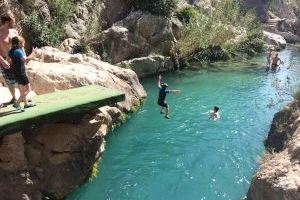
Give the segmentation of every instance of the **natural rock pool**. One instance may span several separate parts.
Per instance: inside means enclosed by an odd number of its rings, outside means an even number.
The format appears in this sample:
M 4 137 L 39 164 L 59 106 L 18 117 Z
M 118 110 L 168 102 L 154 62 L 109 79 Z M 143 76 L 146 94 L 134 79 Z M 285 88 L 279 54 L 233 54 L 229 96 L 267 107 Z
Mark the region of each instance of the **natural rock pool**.
M 170 88 L 183 90 L 180 94 L 167 94 L 167 100 L 171 107 L 171 120 L 165 119 L 159 112 L 159 108 L 156 103 L 158 92 L 155 78 L 144 79 L 142 82 L 148 94 L 146 101 L 139 111 L 131 115 L 125 124 L 117 128 L 108 136 L 105 151 L 99 165 L 99 175 L 91 182 L 86 183 L 69 196 L 68 200 L 143 199 L 156 200 L 156 199 L 215 200 L 223 199 L 240 200 L 245 196 L 257 165 L 258 158 L 263 150 L 263 140 L 267 135 L 273 116 L 283 105 L 292 100 L 290 89 L 297 85 L 300 72 L 300 53 L 291 49 L 279 53 L 285 64 L 278 73 L 274 74 L 264 72 L 265 57 L 258 57 L 248 62 L 219 64 L 206 70 L 196 71 L 187 71 L 169 74 L 164 77 Z M 207 116 L 200 114 L 208 111 L 214 104 L 221 108 L 221 119 L 217 121 L 210 121 Z

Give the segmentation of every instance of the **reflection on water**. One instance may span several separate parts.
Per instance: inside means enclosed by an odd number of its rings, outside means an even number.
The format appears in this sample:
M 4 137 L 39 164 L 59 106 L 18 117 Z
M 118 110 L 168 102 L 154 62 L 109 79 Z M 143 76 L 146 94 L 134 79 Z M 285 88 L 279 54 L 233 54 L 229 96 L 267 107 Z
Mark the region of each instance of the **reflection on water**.
M 150 78 L 143 81 L 148 97 L 143 107 L 128 120 L 126 124 L 116 129 L 107 139 L 106 151 L 101 162 L 98 177 L 92 182 L 85 184 L 67 198 L 71 200 L 136 199 L 198 199 L 213 200 L 224 199 L 239 200 L 245 195 L 251 181 L 251 177 L 257 165 L 257 157 L 263 150 L 262 142 L 268 131 L 274 113 L 291 99 L 292 90 L 298 82 L 300 59 L 299 53 L 289 50 L 279 53 L 285 62 L 277 74 L 265 73 L 265 58 L 258 57 L 248 62 L 255 64 L 240 63 L 230 64 L 218 63 L 213 73 L 210 69 L 199 71 L 186 71 L 167 75 L 165 78 L 171 88 L 178 88 L 183 91 L 179 94 L 168 94 L 167 100 L 171 107 L 171 120 L 166 120 L 159 113 L 159 108 L 156 104 L 158 92 L 155 78 Z M 208 119 L 206 115 L 200 114 L 207 111 L 214 105 L 218 105 L 221 109 L 221 119 L 215 122 Z

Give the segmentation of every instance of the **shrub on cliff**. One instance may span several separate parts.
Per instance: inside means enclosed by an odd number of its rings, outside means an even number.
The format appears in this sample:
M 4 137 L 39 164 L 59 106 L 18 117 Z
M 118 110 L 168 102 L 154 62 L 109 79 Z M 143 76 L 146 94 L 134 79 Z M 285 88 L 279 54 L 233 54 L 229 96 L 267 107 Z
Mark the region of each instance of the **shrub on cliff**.
M 240 7 L 239 0 L 224 0 L 217 4 L 215 8 L 210 10 L 209 12 L 205 12 L 199 9 L 196 14 L 190 15 L 190 19 L 186 21 L 181 33 L 181 37 L 178 42 L 177 46 L 180 52 L 180 56 L 187 60 L 215 60 L 229 58 L 237 52 L 246 53 L 252 55 L 253 53 L 261 51 L 262 47 L 262 30 L 260 25 L 256 22 L 256 18 L 254 14 L 250 12 L 245 13 L 241 11 Z M 217 49 L 217 52 L 212 52 Z
M 134 4 L 136 8 L 144 11 L 147 11 L 155 15 L 160 15 L 168 17 L 170 17 L 176 8 L 177 6 L 177 0 L 134 0 Z
M 61 42 L 64 38 L 65 34 L 64 30 L 64 26 L 71 15 L 75 9 L 75 4 L 73 0 L 48 0 L 48 6 L 50 13 L 50 18 L 42 15 L 38 11 L 34 11 L 29 15 L 21 22 L 29 43 L 33 46 L 39 47 L 48 45 L 51 46 L 55 46 Z

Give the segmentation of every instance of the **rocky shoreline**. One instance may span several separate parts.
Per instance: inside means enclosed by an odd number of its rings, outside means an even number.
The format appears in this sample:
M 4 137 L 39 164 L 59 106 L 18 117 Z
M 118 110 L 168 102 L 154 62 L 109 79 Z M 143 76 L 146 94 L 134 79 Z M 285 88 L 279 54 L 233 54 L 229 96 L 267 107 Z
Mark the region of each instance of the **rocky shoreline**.
M 95 162 L 100 158 L 104 148 L 104 138 L 114 125 L 121 122 L 125 113 L 134 110 L 147 95 L 138 78 L 149 76 L 166 71 L 174 70 L 178 65 L 174 51 L 174 46 L 179 38 L 183 24 L 176 15 L 169 19 L 139 10 L 133 10 L 132 0 L 105 0 L 95 7 L 93 0 L 81 0 L 76 2 L 76 9 L 70 20 L 64 27 L 66 38 L 60 46 L 60 50 L 50 47 L 44 47 L 38 50 L 37 59 L 28 64 L 28 75 L 33 89 L 37 94 L 41 94 L 92 84 L 96 84 L 106 87 L 121 90 L 126 94 L 126 100 L 115 105 L 110 105 L 91 111 L 79 119 L 61 121 L 0 138 L 0 199 L 10 200 L 23 199 L 39 200 L 46 196 L 52 199 L 62 199 L 84 181 L 91 171 Z M 284 110 L 275 116 L 266 144 L 268 148 L 275 149 L 277 153 L 268 154 L 268 159 L 264 160 L 254 177 L 248 193 L 249 200 L 266 200 L 299 199 L 299 140 L 300 134 L 298 114 L 294 116 L 295 112 Z M 255 8 L 257 15 L 264 23 L 264 41 L 279 50 L 285 48 L 287 44 L 300 42 L 300 22 L 292 8 L 282 1 L 272 0 L 269 11 L 264 0 L 246 0 L 245 6 L 249 8 Z M 19 22 L 35 10 L 40 11 L 47 19 L 52 17 L 47 0 L 37 0 L 32 3 L 28 1 L 2 0 L 0 4 L 0 12 L 11 11 Z M 88 42 L 101 41 L 107 50 L 106 54 L 110 63 L 101 61 L 99 56 L 88 50 L 87 55 L 81 54 L 71 54 L 77 48 L 89 29 L 96 29 L 88 23 L 91 19 L 101 22 L 101 28 L 93 37 L 88 38 Z M 206 10 L 212 9 L 216 1 L 180 0 L 177 7 L 193 6 Z M 285 120 L 284 126 L 276 126 L 281 120 Z M 290 108 L 298 110 L 298 106 L 295 102 Z
M 266 151 L 261 157 L 259 166 L 253 177 L 247 196 L 247 200 L 296 200 L 300 199 L 300 123 L 299 102 L 297 101 L 286 107 L 275 115 L 267 138 L 265 142 Z

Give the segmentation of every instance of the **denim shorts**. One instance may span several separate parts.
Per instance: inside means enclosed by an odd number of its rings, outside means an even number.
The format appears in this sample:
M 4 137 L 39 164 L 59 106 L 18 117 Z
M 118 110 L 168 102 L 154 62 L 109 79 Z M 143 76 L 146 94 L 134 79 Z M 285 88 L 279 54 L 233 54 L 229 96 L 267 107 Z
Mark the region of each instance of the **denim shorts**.
M 17 83 L 16 79 L 15 78 L 14 73 L 7 70 L 5 70 L 1 69 L 3 77 L 4 78 L 7 85 L 13 85 Z

